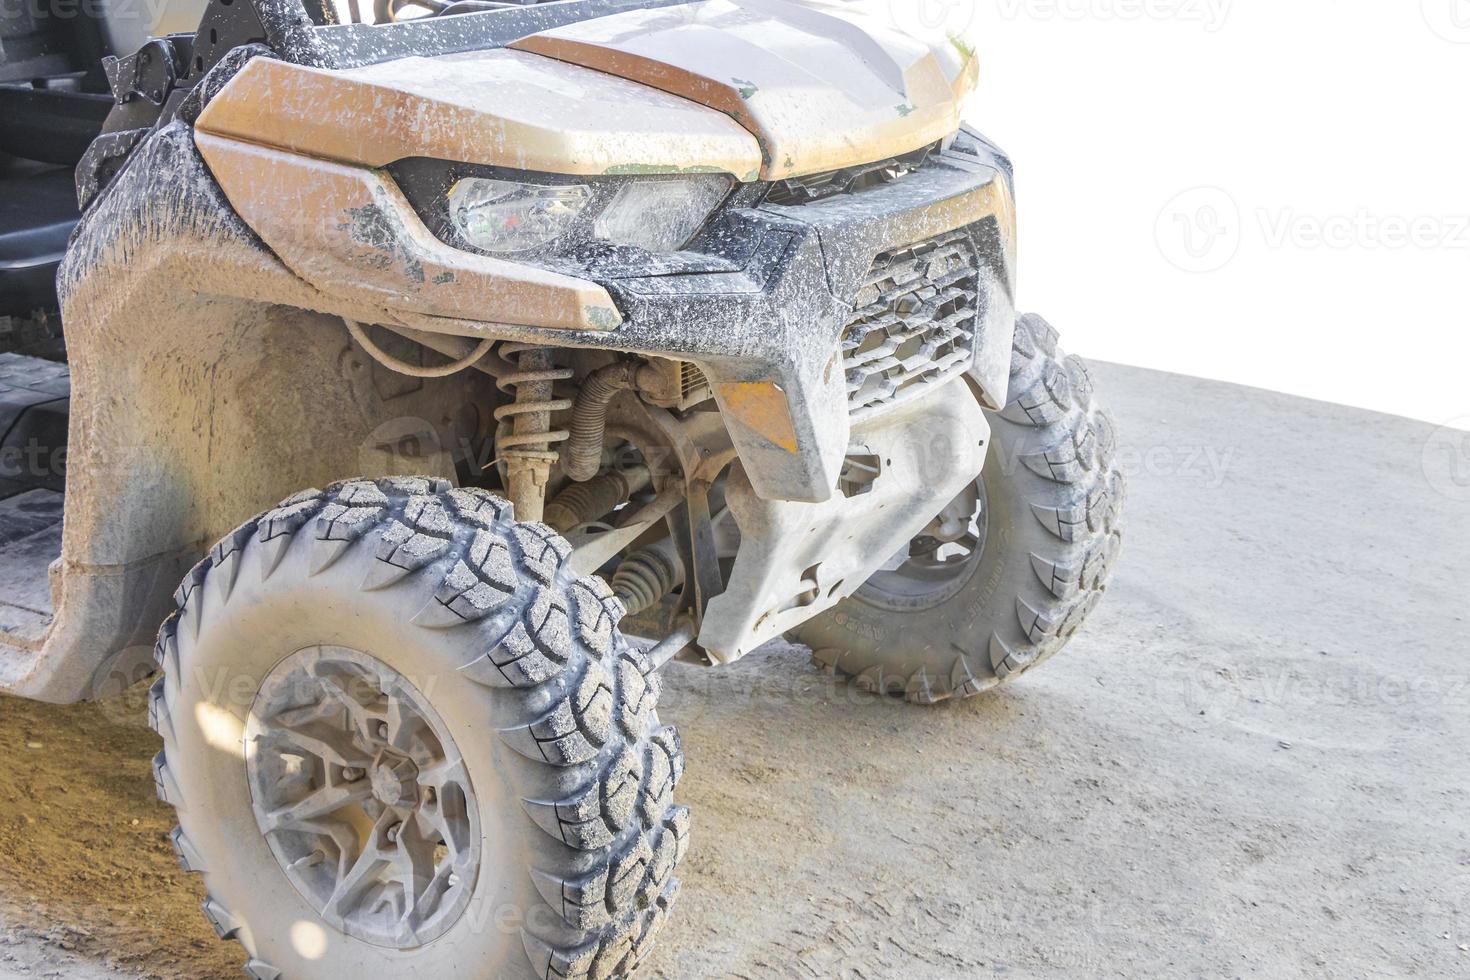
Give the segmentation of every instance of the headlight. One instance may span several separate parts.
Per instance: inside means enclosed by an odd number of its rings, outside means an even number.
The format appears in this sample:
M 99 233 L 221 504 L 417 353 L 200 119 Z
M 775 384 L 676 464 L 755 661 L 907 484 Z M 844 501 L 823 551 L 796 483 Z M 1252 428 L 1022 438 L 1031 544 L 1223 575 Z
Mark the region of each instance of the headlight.
M 594 222 L 594 237 L 616 243 L 640 246 L 651 251 L 674 251 L 686 244 L 730 190 L 731 178 L 715 175 L 686 178 L 638 180 L 624 185 Z
M 591 190 L 585 185 L 538 185 L 497 179 L 472 177 L 458 180 L 449 192 L 448 201 L 451 221 L 469 243 L 488 252 L 516 252 L 534 248 L 552 241 L 566 232 L 592 199 Z
M 594 239 L 661 252 L 676 251 L 688 243 L 731 189 L 733 179 L 722 175 L 699 175 L 686 177 L 602 179 L 594 183 L 546 184 L 485 177 L 464 177 L 455 181 L 447 193 L 448 218 L 459 236 L 470 246 L 491 253 L 527 252 L 568 237 L 570 244 Z

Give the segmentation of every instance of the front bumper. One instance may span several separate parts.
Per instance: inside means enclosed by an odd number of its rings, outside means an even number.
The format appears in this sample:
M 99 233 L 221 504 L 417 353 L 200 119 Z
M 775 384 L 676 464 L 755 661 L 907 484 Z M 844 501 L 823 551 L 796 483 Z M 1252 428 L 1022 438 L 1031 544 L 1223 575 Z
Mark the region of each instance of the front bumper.
M 867 275 L 879 255 L 961 229 L 972 243 L 975 264 L 973 354 L 968 370 L 987 408 L 1004 402 L 1014 313 L 1015 215 L 1007 160 L 984 140 L 964 132 L 919 169 L 891 183 L 802 205 L 758 204 L 758 187 L 743 188 L 686 251 L 672 255 L 615 253 L 539 266 L 496 259 L 455 248 L 434 236 L 389 174 L 198 133 L 199 148 L 236 210 L 290 269 L 347 308 L 372 302 L 378 322 L 449 334 L 656 355 L 695 363 L 710 381 L 754 490 L 761 498 L 819 502 L 832 496 L 851 430 L 839 344 Z
M 1014 207 L 1006 160 L 984 141 L 963 133 L 949 150 L 933 155 L 922 168 L 890 184 L 801 205 L 734 208 L 719 216 L 694 248 L 725 262 L 725 270 L 611 276 L 588 271 L 614 298 L 625 318 L 619 328 L 599 338 L 600 346 L 619 346 L 694 361 L 709 379 L 755 492 L 764 499 L 823 501 L 832 495 L 851 434 L 847 385 L 840 358 L 841 338 L 878 256 L 958 230 L 968 237 L 975 263 L 973 356 L 967 368 L 988 408 L 1001 408 L 1005 399 L 1014 316 Z

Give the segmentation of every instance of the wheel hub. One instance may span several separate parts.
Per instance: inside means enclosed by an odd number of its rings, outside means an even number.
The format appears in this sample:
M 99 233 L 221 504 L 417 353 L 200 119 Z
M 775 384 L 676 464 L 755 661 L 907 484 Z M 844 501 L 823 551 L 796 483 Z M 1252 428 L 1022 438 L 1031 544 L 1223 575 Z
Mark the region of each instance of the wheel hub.
M 464 914 L 479 876 L 481 849 L 478 809 L 465 765 L 445 725 L 420 692 L 392 668 L 365 653 L 341 647 L 311 647 L 286 658 L 263 682 L 246 724 L 247 772 L 256 822 L 289 881 L 325 921 L 350 936 L 375 945 L 401 950 L 419 947 L 443 935 Z
M 404 757 L 396 759 L 388 758 L 381 761 L 372 769 L 371 783 L 374 796 L 383 806 L 392 807 L 411 806 L 418 796 L 418 771 L 411 759 Z
M 959 593 L 978 566 L 985 549 L 988 535 L 989 513 L 983 479 L 977 479 L 958 496 L 916 537 L 858 590 L 857 598 L 879 607 L 901 611 L 936 607 Z

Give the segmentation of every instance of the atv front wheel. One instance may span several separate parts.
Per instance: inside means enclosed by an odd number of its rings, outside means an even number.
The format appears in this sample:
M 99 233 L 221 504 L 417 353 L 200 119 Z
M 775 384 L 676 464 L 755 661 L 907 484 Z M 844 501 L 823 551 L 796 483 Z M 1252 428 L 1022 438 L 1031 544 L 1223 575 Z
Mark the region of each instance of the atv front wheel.
M 515 522 L 507 502 L 428 478 L 349 482 L 297 495 L 226 537 L 186 579 L 158 643 L 161 676 L 150 696 L 151 720 L 165 743 L 154 764 L 158 793 L 179 812 L 174 841 L 185 869 L 202 874 L 209 897 L 203 908 L 219 934 L 245 946 L 248 974 L 260 980 L 396 976 L 623 977 L 650 949 L 679 887 L 672 873 L 687 844 L 688 813 L 671 800 L 684 763 L 676 734 L 656 720 L 658 685 L 649 662 L 618 633 L 619 604 L 599 579 L 575 579 L 563 565 L 568 547 L 549 527 Z
M 873 576 L 856 594 L 794 630 L 791 637 L 811 647 L 818 664 L 854 677 L 862 688 L 926 703 L 974 695 L 1006 681 L 1055 654 L 1070 639 L 1103 594 L 1120 542 L 1124 480 L 1116 462 L 1112 418 L 1095 404 L 1093 387 L 1084 363 L 1059 351 L 1056 331 L 1039 316 L 1021 316 L 1015 330 L 1008 405 L 992 415 L 992 447 L 982 475 L 910 548 L 907 557 Z

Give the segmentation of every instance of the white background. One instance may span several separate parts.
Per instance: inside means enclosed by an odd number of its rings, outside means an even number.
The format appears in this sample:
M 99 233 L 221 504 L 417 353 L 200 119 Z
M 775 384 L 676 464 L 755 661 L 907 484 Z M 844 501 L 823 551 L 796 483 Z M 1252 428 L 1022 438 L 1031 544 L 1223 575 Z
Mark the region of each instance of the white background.
M 962 30 L 981 56 L 981 82 L 968 118 L 1011 154 L 1017 167 L 1020 216 L 1020 306 L 1049 316 L 1077 354 L 1258 386 L 1470 429 L 1470 0 L 891 0 L 893 16 Z

